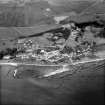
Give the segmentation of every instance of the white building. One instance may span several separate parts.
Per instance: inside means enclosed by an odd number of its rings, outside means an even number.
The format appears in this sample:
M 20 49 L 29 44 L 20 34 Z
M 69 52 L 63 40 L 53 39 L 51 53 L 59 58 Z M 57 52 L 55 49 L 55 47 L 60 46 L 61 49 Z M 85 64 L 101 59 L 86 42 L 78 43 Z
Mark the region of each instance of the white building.
M 59 22 L 62 21 L 69 17 L 70 16 L 55 16 L 54 19 L 56 23 L 57 24 L 61 23 Z
M 11 58 L 11 56 L 9 55 L 7 55 L 2 58 L 5 60 L 7 60 Z
M 56 21 L 56 24 L 59 24 L 59 22 L 64 20 L 72 16 L 76 16 L 78 14 L 74 11 L 70 12 L 64 13 L 63 14 L 54 16 L 54 20 Z

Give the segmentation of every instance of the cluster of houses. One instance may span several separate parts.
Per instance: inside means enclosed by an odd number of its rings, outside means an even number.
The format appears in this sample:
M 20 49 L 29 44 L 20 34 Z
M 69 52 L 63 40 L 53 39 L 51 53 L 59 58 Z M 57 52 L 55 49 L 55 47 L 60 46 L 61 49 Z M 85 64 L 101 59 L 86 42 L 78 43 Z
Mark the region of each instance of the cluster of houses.
M 98 38 L 94 36 L 98 33 L 96 33 L 94 34 L 91 30 L 91 28 L 96 30 L 97 29 L 93 26 L 89 26 L 89 25 L 85 27 L 83 31 L 82 30 L 82 29 L 75 25 L 76 24 L 72 22 L 67 24 L 62 25 L 59 29 L 55 29 L 41 33 L 40 32 L 40 36 L 32 35 L 34 36 L 28 37 L 18 38 L 16 45 L 17 47 L 16 59 L 20 59 L 22 61 L 27 60 L 27 61 L 31 60 L 38 61 L 43 61 L 56 62 L 62 59 L 66 59 L 66 58 L 72 61 L 74 59 L 72 58 L 77 58 L 81 59 L 81 56 L 88 56 L 88 55 L 93 53 L 92 50 L 93 46 L 99 42 Z M 4 56 L 5 59 L 9 59 L 11 57 L 9 56 Z M 67 38 L 65 37 L 66 35 L 68 36 Z M 101 30 L 101 27 L 100 29 L 97 30 Z M 14 53 L 13 55 L 15 55 Z M 98 32 L 99 34 L 99 31 Z
M 68 24 L 61 26 L 65 29 L 69 29 L 71 32 L 68 38 L 64 43 L 63 45 L 58 45 L 60 44 L 53 46 L 45 46 L 41 47 L 40 44 L 38 44 L 37 40 L 34 40 L 34 38 L 30 38 L 32 39 L 28 38 L 20 39 L 17 41 L 17 50 L 21 52 L 20 53 L 16 55 L 16 59 L 17 58 L 21 60 L 29 60 L 34 59 L 34 61 L 44 61 L 53 62 L 51 63 L 56 62 L 62 59 L 63 59 L 63 62 L 65 58 L 68 58 L 71 62 L 72 60 L 72 59 L 75 55 L 75 57 L 80 56 L 84 54 L 85 56 L 89 54 L 87 53 L 91 53 L 89 52 L 90 50 L 90 46 L 87 46 L 87 49 L 83 49 L 83 51 L 78 50 L 77 52 L 77 49 L 79 49 L 75 47 L 79 46 L 80 42 L 80 41 L 77 40 L 76 42 L 76 38 L 78 37 L 81 37 L 80 32 L 82 31 L 78 28 L 74 26 L 76 25 L 72 23 L 70 24 Z M 67 54 L 65 51 L 65 53 L 61 53 L 61 52 L 65 47 L 66 46 L 70 47 L 74 50 L 70 52 L 72 53 Z M 47 51 L 50 49 L 52 48 L 52 50 L 51 51 Z M 81 40 L 80 38 L 79 40 Z M 70 48 L 69 50 L 71 50 Z

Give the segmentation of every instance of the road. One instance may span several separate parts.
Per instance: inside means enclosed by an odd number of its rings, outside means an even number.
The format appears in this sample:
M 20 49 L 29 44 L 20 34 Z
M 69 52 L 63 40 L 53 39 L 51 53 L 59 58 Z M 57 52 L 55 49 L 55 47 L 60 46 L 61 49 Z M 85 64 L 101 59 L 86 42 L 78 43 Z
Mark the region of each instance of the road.
M 95 64 L 90 64 L 90 63 L 81 67 L 82 68 L 76 68 L 76 72 L 75 72 L 71 75 L 69 72 L 65 74 L 64 73 L 61 75 L 57 75 L 53 77 L 37 79 L 35 78 L 29 78 L 19 79 L 11 78 L 11 76 L 7 76 L 8 69 L 9 70 L 14 68 L 10 66 L 0 66 L 1 78 L 1 85 L 0 89 L 1 93 L 1 101 L 3 105 L 5 104 L 12 105 L 36 105 L 40 104 L 44 105 L 44 104 L 56 105 L 60 104 L 60 105 L 64 104 L 71 105 L 83 105 L 87 104 L 91 105 L 95 104 L 96 105 L 98 104 L 103 105 L 104 103 L 104 79 L 105 61 L 102 61 Z

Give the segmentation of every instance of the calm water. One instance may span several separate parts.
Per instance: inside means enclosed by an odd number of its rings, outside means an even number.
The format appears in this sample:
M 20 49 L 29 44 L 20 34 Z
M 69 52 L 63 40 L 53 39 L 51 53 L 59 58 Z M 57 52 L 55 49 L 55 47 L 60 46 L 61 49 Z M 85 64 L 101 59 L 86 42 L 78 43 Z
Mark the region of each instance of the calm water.
M 8 66 L 0 66 L 0 70 L 1 90 L 0 88 L 1 94 L 1 100 L 2 104 L 7 104 L 12 105 L 19 104 L 17 105 L 26 104 L 30 105 L 45 104 L 57 105 L 60 104 L 65 104 L 70 105 L 68 104 L 75 105 L 84 105 L 88 103 L 89 104 L 100 104 L 100 105 L 104 103 L 104 77 L 105 63 L 102 64 L 104 65 L 98 66 L 91 65 L 91 67 L 78 69 L 78 71 L 72 75 L 65 74 L 67 75 L 63 77 L 61 78 L 60 74 L 55 77 L 44 79 L 27 78 L 21 79 L 13 79 L 11 75 L 7 76 L 8 71 L 14 69 L 14 67 Z M 12 72 L 9 73 L 12 74 Z

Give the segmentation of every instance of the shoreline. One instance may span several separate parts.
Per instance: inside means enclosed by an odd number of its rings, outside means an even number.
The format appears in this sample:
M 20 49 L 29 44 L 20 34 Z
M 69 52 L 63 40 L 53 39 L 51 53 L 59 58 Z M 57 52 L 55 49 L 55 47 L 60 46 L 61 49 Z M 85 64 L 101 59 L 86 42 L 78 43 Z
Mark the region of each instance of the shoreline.
M 50 66 L 48 67 L 53 66 L 62 66 L 75 65 L 73 66 L 80 64 L 88 63 L 100 61 L 104 61 L 105 59 L 105 58 L 100 58 L 96 59 L 93 59 L 89 60 L 89 59 L 82 61 L 75 62 L 71 64 L 66 63 L 68 64 L 61 64 L 55 65 L 57 64 L 53 65 L 49 65 L 39 64 L 30 63 L 32 64 L 28 63 L 18 63 L 9 61 L 9 62 L 5 60 L 3 60 L 7 62 L 2 62 L 2 60 L 0 61 L 0 65 L 7 65 L 14 66 L 25 65 L 29 65 L 42 66 Z

